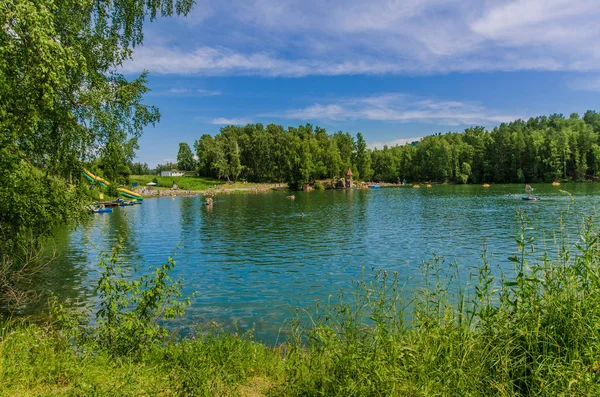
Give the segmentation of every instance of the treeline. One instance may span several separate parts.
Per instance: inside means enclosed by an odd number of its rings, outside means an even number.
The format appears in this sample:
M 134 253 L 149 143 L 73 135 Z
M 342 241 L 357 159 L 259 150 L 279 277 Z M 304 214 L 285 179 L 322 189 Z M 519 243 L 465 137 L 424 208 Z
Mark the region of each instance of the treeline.
M 345 174 L 347 169 L 351 167 L 356 177 L 360 175 L 364 179 L 372 178 L 371 156 L 363 136 L 359 132 L 354 139 L 349 133 L 338 132 L 330 136 L 325 129 L 308 124 L 297 128 L 290 127 L 286 130 L 280 125 L 270 124 L 265 127 L 261 124 L 249 124 L 245 126 L 226 126 L 214 137 L 206 134 L 194 143 L 197 159 L 196 168 L 200 175 L 230 180 L 241 178 L 256 182 L 269 181 L 286 182 L 291 186 L 298 186 L 313 179 L 338 177 Z M 186 144 L 181 144 L 178 159 L 178 165 L 186 158 L 181 154 L 187 152 L 185 148 Z M 192 156 L 191 150 L 186 157 Z
M 354 137 L 342 131 L 329 135 L 325 129 L 308 124 L 285 129 L 280 125 L 249 124 L 245 126 L 226 126 L 215 136 L 204 134 L 194 144 L 196 160 L 187 143 L 179 143 L 178 168 L 185 170 L 197 170 L 200 175 L 232 180 L 241 178 L 257 182 L 269 181 L 286 182 L 294 187 L 313 180 L 345 176 L 347 169 L 351 167 L 355 179 L 396 182 L 400 180 L 463 183 L 479 183 L 548 182 L 560 179 L 582 181 L 596 178 L 600 170 L 600 114 L 590 110 L 582 118 L 575 113 L 568 118 L 558 114 L 504 123 L 490 131 L 482 127 L 467 128 L 463 133 L 453 132 L 424 137 L 418 142 L 369 150 L 361 132 Z

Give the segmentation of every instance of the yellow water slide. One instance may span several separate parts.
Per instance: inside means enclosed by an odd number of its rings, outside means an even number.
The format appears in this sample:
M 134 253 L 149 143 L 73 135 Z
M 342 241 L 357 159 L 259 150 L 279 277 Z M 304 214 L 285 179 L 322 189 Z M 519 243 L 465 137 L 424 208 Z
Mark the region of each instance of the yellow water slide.
M 109 182 L 104 179 L 100 177 L 96 176 L 84 168 L 83 170 L 83 174 L 85 178 L 91 181 L 96 182 L 106 187 L 110 185 L 110 182 Z
M 82 173 L 85 178 L 91 181 L 99 184 L 105 187 L 110 186 L 110 182 L 104 179 L 93 174 L 89 171 L 84 168 Z M 119 188 L 115 189 L 120 192 L 120 194 L 126 197 L 142 201 L 143 197 L 137 193 L 124 188 Z
M 143 200 L 143 197 L 139 194 L 137 193 L 124 188 L 117 188 L 117 189 L 121 194 L 122 195 L 129 198 L 133 198 L 139 200 Z

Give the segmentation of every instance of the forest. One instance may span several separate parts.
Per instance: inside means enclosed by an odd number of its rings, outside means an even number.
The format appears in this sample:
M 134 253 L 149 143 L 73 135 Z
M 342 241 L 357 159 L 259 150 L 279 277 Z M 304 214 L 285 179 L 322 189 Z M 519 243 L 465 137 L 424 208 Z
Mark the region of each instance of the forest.
M 600 114 L 589 109 L 583 116 L 573 113 L 567 119 L 561 113 L 504 123 L 490 130 L 480 127 L 470 127 L 461 132 L 438 133 L 408 144 L 370 149 L 360 131 L 356 136 L 341 131 L 330 134 L 323 128 L 309 124 L 287 128 L 274 124 L 253 124 L 223 127 L 215 136 L 204 134 L 194 142 L 195 156 L 187 143 L 180 143 L 177 166 L 181 169 L 198 171 L 200 175 L 229 180 L 243 179 L 256 182 L 286 182 L 293 188 L 310 181 L 344 176 L 348 168 L 352 169 L 355 180 L 396 182 L 404 180 L 459 183 L 515 183 L 548 182 L 559 180 L 583 181 L 596 180 L 600 169 Z

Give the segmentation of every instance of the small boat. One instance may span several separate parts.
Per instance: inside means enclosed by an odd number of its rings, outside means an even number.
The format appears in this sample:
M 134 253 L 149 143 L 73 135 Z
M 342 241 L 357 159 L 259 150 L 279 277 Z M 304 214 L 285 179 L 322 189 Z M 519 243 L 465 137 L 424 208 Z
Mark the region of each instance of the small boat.
M 432 185 L 431 184 L 427 184 L 426 187 L 428 188 L 432 188 Z
M 482 185 L 484 188 L 488 188 L 492 185 L 486 183 Z
M 530 196 L 523 196 L 522 199 L 524 200 L 533 201 L 537 201 L 542 199 L 540 197 Z
M 120 198 L 118 198 L 115 202 L 119 203 L 119 206 L 123 207 L 124 206 L 132 206 L 138 203 L 130 200 L 124 200 Z
M 552 186 L 560 186 L 560 182 L 552 182 Z
M 102 202 L 96 202 L 93 204 L 99 207 L 109 208 L 110 207 L 116 207 L 120 205 L 121 204 L 117 201 L 111 201 L 109 202 L 106 201 Z
M 105 208 L 99 207 L 97 208 L 92 209 L 93 214 L 94 213 L 110 213 L 114 210 L 112 208 L 108 208 L 104 207 Z
M 416 184 L 411 187 L 415 188 L 420 188 L 420 185 Z
M 369 188 L 380 188 L 380 185 L 379 184 L 375 184 L 373 185 L 369 185 Z

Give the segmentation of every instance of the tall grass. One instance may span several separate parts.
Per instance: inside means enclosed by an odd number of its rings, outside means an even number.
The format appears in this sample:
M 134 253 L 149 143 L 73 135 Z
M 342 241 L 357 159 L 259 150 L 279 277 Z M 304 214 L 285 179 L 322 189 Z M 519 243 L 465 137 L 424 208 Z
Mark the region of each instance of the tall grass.
M 445 263 L 439 256 L 423 264 L 421 283 L 409 293 L 406 282 L 396 273 L 377 271 L 353 284 L 353 290 L 340 292 L 335 302 L 318 306 L 310 315 L 302 311 L 291 323 L 288 340 L 280 346 L 268 347 L 253 340 L 251 334 L 239 335 L 204 329 L 183 341 L 174 339 L 151 345 L 135 356 L 124 354 L 115 356 L 95 341 L 76 342 L 64 328 L 10 321 L 4 323 L 0 332 L 0 391 L 6 395 L 55 393 L 73 395 L 99 394 L 104 395 L 235 395 L 378 396 L 411 395 L 511 396 L 600 395 L 600 305 L 599 232 L 594 216 L 584 216 L 576 240 L 569 243 L 564 221 L 557 228 L 556 253 L 532 256 L 536 243 L 530 236 L 531 222 L 519 211 L 515 255 L 510 258 L 514 269 L 496 274 L 484 250 L 481 264 L 472 276 L 468 287 L 456 263 Z M 565 212 L 564 217 L 580 216 Z

